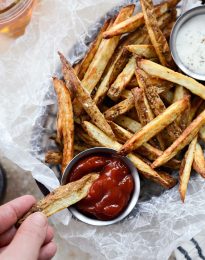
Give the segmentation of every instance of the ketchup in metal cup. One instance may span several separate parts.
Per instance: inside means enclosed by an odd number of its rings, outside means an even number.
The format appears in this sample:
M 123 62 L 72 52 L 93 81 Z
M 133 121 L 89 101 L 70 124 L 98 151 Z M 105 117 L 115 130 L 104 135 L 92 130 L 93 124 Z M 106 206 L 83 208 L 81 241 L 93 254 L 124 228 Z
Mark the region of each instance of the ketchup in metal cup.
M 134 189 L 134 181 L 132 176 L 128 167 L 119 157 L 109 155 L 100 154 L 96 155 L 92 155 L 82 159 L 74 165 L 68 177 L 67 182 L 75 181 L 81 178 L 85 175 L 94 172 L 98 172 L 100 176 L 93 184 L 90 189 L 89 193 L 86 198 L 82 200 L 76 204 L 77 209 L 83 213 L 89 216 L 95 217 L 101 220 L 110 220 L 116 218 L 126 207 L 129 201 L 131 196 Z

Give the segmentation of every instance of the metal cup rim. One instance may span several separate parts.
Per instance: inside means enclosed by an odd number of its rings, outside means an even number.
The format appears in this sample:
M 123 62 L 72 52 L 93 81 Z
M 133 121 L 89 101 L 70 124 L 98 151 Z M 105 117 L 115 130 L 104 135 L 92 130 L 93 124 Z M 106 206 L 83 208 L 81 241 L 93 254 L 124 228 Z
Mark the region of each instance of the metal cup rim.
M 68 208 L 72 215 L 79 220 L 84 223 L 96 226 L 105 226 L 109 225 L 114 224 L 122 220 L 128 216 L 134 208 L 137 203 L 139 197 L 140 189 L 140 180 L 139 175 L 137 170 L 129 158 L 125 157 L 122 156 L 121 158 L 128 166 L 130 170 L 133 177 L 134 183 L 134 190 L 131 198 L 125 210 L 117 217 L 112 220 L 105 221 L 101 220 L 94 219 L 87 216 L 78 211 L 75 207 L 70 207 Z M 81 159 L 92 154 L 100 153 L 104 153 L 115 154 L 116 156 L 117 151 L 110 148 L 99 147 L 95 147 L 86 150 L 80 153 L 73 158 L 67 166 L 62 177 L 61 181 L 61 185 L 65 185 L 66 184 L 66 180 L 69 173 L 73 166 Z

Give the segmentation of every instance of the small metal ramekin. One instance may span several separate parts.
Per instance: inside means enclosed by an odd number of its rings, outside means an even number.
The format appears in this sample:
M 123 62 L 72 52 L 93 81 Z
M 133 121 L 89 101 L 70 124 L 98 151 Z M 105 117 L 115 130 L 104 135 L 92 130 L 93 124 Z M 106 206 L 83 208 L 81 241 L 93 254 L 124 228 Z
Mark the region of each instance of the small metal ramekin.
M 100 226 L 104 226 L 114 224 L 124 219 L 132 211 L 136 204 L 137 203 L 140 191 L 140 182 L 139 175 L 137 170 L 131 161 L 126 157 L 120 157 L 121 159 L 129 168 L 133 177 L 134 183 L 134 190 L 131 198 L 126 208 L 119 216 L 112 220 L 107 221 L 99 220 L 89 217 L 83 214 L 74 207 L 69 207 L 69 209 L 73 216 L 79 220 L 83 222 L 91 225 Z M 91 148 L 84 151 L 80 153 L 71 160 L 71 161 L 66 168 L 61 181 L 61 184 L 64 185 L 66 184 L 66 180 L 73 166 L 81 159 L 90 155 L 99 154 L 99 153 L 106 154 L 117 155 L 115 150 L 108 148 L 98 147 L 94 147 L 96 148 Z
M 177 35 L 180 29 L 186 21 L 187 21 L 193 17 L 198 15 L 205 14 L 205 6 L 199 6 L 189 10 L 179 17 L 176 22 L 172 30 L 170 37 L 170 47 L 173 59 L 178 66 L 183 72 L 192 77 L 199 80 L 205 81 L 205 73 L 204 75 L 194 72 L 188 68 L 186 66 L 181 60 L 178 55 L 176 47 L 176 43 Z

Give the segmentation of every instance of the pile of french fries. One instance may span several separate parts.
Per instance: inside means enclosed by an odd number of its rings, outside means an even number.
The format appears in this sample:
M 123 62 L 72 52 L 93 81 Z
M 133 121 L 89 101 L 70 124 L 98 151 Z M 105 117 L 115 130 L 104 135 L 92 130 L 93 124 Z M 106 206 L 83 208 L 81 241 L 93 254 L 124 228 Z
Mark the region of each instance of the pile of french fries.
M 53 77 L 53 84 L 57 95 L 58 103 L 57 132 L 55 138 L 59 151 L 47 151 L 45 162 L 51 164 L 60 164 L 62 173 L 74 155 L 88 148 L 101 146 L 116 149 L 120 155 L 127 156 L 133 163 L 143 177 L 151 180 L 169 189 L 177 185 L 177 180 L 171 174 L 166 172 L 168 168 L 179 170 L 179 191 L 182 201 L 184 202 L 192 168 L 203 177 L 205 177 L 205 159 L 199 140 L 205 140 L 205 86 L 193 79 L 180 73 L 172 58 L 168 43 L 171 30 L 176 20 L 176 6 L 180 0 L 169 0 L 158 5 L 154 6 L 151 0 L 140 0 L 142 11 L 134 14 L 135 5 L 133 4 L 123 7 L 116 16 L 104 23 L 96 38 L 91 44 L 83 60 L 72 66 L 60 52 L 59 54 L 62 64 L 63 80 Z

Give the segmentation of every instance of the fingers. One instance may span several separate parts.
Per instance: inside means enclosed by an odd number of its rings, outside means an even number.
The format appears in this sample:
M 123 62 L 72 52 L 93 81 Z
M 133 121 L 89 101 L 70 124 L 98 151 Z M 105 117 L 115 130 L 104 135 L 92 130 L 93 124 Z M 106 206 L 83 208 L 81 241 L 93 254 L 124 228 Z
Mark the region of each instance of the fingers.
M 46 237 L 43 244 L 45 245 L 49 243 L 50 241 L 51 243 L 51 239 L 52 240 L 54 236 L 54 232 L 52 227 L 50 226 L 48 226 L 47 231 Z
M 56 244 L 52 241 L 51 242 L 42 247 L 40 251 L 38 260 L 50 260 L 55 254 L 57 250 L 57 248 Z
M 15 260 L 23 260 L 21 259 L 27 260 L 38 259 L 40 249 L 42 246 L 45 240 L 47 232 L 48 224 L 46 216 L 41 213 L 38 212 L 31 215 L 25 220 L 17 231 L 15 236 L 10 244 L 7 248 L 3 253 L 2 255 L 7 259 L 13 259 L 13 255 L 15 251 Z
M 2 234 L 0 236 L 0 247 L 3 247 L 7 245 L 11 242 L 13 238 L 16 233 L 16 229 L 13 225 L 11 228 Z
M 0 225 L 0 234 L 1 234 L 8 230 L 11 226 L 15 224 L 19 218 L 23 216 L 32 206 L 35 202 L 36 202 L 34 197 L 29 195 L 27 195 L 18 198 L 9 202 L 4 205 L 0 206 L 0 223 L 5 223 L 2 225 Z

